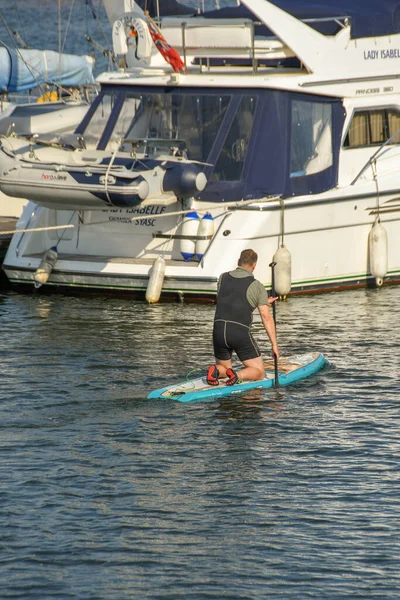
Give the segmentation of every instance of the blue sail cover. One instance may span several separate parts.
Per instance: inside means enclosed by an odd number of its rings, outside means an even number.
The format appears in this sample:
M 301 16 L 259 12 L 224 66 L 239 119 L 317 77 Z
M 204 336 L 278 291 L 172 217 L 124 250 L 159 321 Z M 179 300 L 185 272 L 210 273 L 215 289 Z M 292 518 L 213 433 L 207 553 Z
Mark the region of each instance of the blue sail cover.
M 19 92 L 34 88 L 45 83 L 72 86 L 94 83 L 93 70 L 93 62 L 90 57 L 67 54 L 62 54 L 49 50 L 44 51 L 40 50 L 20 49 L 16 52 L 11 52 L 6 48 L 0 48 L 0 93 L 5 91 L 12 92 Z
M 331 0 L 327 3 L 327 0 L 274 0 L 272 3 L 299 19 L 322 19 L 334 17 L 351 17 L 351 34 L 352 38 L 372 37 L 400 33 L 400 0 Z M 230 7 L 207 12 L 203 17 L 214 18 L 250 18 L 258 22 L 258 18 L 243 5 L 236 7 Z M 309 24 L 323 34 L 335 34 L 341 27 L 333 22 L 317 22 Z M 256 28 L 256 35 L 273 35 L 267 28 L 262 26 Z

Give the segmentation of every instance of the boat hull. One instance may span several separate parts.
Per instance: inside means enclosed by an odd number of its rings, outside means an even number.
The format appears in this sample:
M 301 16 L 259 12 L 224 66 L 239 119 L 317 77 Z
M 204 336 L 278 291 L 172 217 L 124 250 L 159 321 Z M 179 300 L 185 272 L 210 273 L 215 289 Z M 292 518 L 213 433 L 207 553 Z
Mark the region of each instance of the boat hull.
M 154 205 L 132 209 L 108 210 L 84 214 L 80 221 L 76 213 L 65 213 L 58 232 L 49 229 L 57 221 L 49 219 L 52 213 L 56 216 L 61 213 L 32 205 L 27 207 L 19 225 L 25 232 L 14 236 L 3 267 L 12 285 L 25 290 L 33 289 L 33 277 L 44 252 L 54 245 L 58 246 L 59 259 L 42 291 L 48 291 L 72 294 L 111 294 L 144 299 L 152 266 L 158 255 L 163 255 L 166 262 L 166 270 L 160 298 L 168 300 L 215 300 L 218 277 L 223 272 L 235 268 L 239 254 L 246 247 L 253 247 L 259 257 L 255 275 L 268 289 L 271 284 L 271 271 L 269 265 L 281 241 L 280 233 L 282 214 L 280 204 L 276 202 L 261 209 L 224 210 L 218 207 L 213 211 L 216 230 L 201 260 L 196 257 L 188 262 L 183 261 L 180 251 L 180 232 L 176 210 L 179 206 L 161 207 Z M 341 197 L 329 199 L 293 199 L 288 201 L 285 208 L 285 246 L 290 250 L 292 263 L 291 295 L 327 292 L 376 286 L 376 281 L 370 270 L 368 250 L 368 237 L 375 219 L 372 196 L 362 198 Z M 388 241 L 388 269 L 382 285 L 400 284 L 400 259 L 398 230 L 400 226 L 400 213 L 382 213 L 382 223 L 387 231 Z M 62 229 L 62 222 L 77 226 L 73 229 Z M 49 230 L 30 233 L 30 229 L 46 229 L 48 224 Z M 336 227 L 331 226 L 336 217 Z
M 68 273 L 55 269 L 46 285 L 41 289 L 39 293 L 56 293 L 75 296 L 96 295 L 123 297 L 128 297 L 139 300 L 145 300 L 148 277 L 141 278 L 132 276 L 125 277 L 121 275 L 110 277 L 97 273 Z M 185 301 L 216 302 L 216 281 L 202 282 L 198 279 L 189 282 L 183 278 L 170 278 L 164 281 L 160 301 Z M 374 277 L 361 274 L 352 278 L 332 281 L 324 280 L 308 284 L 293 284 L 290 296 L 295 296 L 351 290 L 363 288 L 373 289 L 377 287 Z M 16 291 L 32 293 L 35 269 L 18 269 L 3 263 L 3 268 L 10 284 Z M 383 282 L 383 286 L 400 285 L 400 271 L 388 275 Z

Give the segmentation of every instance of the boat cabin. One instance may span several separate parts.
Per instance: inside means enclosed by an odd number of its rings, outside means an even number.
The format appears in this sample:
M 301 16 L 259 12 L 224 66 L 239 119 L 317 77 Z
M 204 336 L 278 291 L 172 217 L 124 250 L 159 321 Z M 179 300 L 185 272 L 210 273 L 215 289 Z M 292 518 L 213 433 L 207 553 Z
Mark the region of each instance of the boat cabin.
M 198 198 L 202 200 L 220 202 L 242 198 L 249 199 L 279 194 L 287 196 L 325 191 L 336 185 L 338 173 L 338 158 L 344 118 L 344 110 L 341 101 L 334 98 L 269 89 L 195 88 L 105 86 L 76 132 L 84 138 L 87 149 L 129 152 L 142 157 L 155 158 L 159 149 L 165 152 L 165 145 L 169 146 L 169 152 L 184 152 L 186 159 L 203 163 L 208 184 Z

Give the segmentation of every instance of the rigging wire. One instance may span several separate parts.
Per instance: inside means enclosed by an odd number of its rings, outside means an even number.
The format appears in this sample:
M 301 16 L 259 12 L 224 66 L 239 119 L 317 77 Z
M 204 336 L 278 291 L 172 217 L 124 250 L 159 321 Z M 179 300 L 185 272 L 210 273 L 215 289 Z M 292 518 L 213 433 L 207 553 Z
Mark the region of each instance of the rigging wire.
M 91 22 L 94 20 L 89 17 L 89 7 L 87 3 L 85 15 L 86 35 L 84 36 L 88 43 L 95 49 L 101 52 L 103 56 L 108 57 L 108 69 L 110 72 L 112 64 L 116 60 L 113 60 L 113 51 L 109 49 L 110 42 L 109 37 L 106 32 L 101 21 L 100 15 L 102 3 L 102 0 L 99 0 L 98 8 L 96 10 L 96 26 L 94 30 L 92 36 L 89 32 L 89 21 Z M 98 31 L 101 35 L 102 41 L 106 48 L 103 48 L 102 45 L 93 39 Z
M 22 29 L 22 34 L 24 39 L 28 39 L 27 38 L 24 28 L 24 25 L 16 0 L 14 0 L 14 4 L 16 11 L 20 23 L 21 31 Z
M 61 0 L 58 0 L 58 41 L 59 61 L 59 76 L 61 80 L 61 70 L 62 66 L 61 49 Z M 62 90 L 58 89 L 58 94 L 60 100 L 61 98 L 61 91 Z
M 66 25 L 64 39 L 62 44 L 61 51 L 64 52 L 64 50 L 70 25 L 71 21 L 74 4 L 75 0 L 72 0 L 70 9 L 67 23 Z M 61 18 L 61 13 L 59 16 L 60 20 Z
M 15 38 L 13 35 L 12 31 L 7 24 L 7 23 L 2 13 L 2 11 L 0 11 L 0 18 L 11 40 L 15 47 L 17 47 L 16 45 Z M 3 42 L 2 42 L 5 47 L 7 47 L 5 43 Z
M 20 37 L 17 32 L 15 32 L 9 27 L 1 10 L 0 11 L 0 20 L 3 24 L 11 40 L 13 49 L 2 40 L 0 40 L 0 44 L 4 46 L 10 53 L 18 57 L 24 64 L 37 85 L 40 94 L 43 95 L 47 88 L 46 84 L 41 84 L 35 74 L 36 71 L 40 76 L 40 72 L 27 62 L 21 52 L 16 42 L 16 39 L 27 47 L 24 41 Z M 70 25 L 72 17 L 72 12 L 75 0 L 72 0 L 72 3 L 66 28 L 64 40 L 62 42 L 61 0 L 58 0 L 58 41 L 59 63 L 59 69 L 60 77 L 61 79 L 62 67 L 62 54 L 64 50 L 67 35 Z M 60 98 L 63 92 L 67 92 L 69 91 L 58 82 L 47 78 L 46 83 L 58 87 Z M 15 0 L 13 1 L 16 8 L 22 25 L 21 17 Z

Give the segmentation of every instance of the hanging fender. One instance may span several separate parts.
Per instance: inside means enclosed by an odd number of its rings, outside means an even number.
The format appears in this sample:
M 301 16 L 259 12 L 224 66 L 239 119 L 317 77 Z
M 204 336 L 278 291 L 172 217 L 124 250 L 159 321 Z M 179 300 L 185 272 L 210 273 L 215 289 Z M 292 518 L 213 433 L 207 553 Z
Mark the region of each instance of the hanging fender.
M 205 239 L 196 239 L 195 252 L 197 256 L 199 261 L 201 260 L 210 243 L 210 236 L 213 236 L 214 232 L 214 221 L 212 216 L 208 211 L 200 221 L 198 229 L 197 236 L 207 238 Z
M 388 269 L 388 242 L 386 229 L 381 225 L 380 221 L 376 221 L 373 226 L 369 234 L 369 250 L 370 270 L 372 275 L 375 279 L 377 286 L 381 286 Z
M 180 241 L 180 251 L 183 258 L 185 262 L 190 261 L 195 256 L 196 252 L 196 241 L 193 236 L 197 236 L 200 220 L 198 213 L 195 211 L 191 211 L 184 216 L 181 227 L 181 232 L 183 237 Z
M 46 283 L 58 259 L 57 247 L 53 247 L 45 252 L 37 270 L 34 275 L 34 287 L 37 289 Z
M 275 270 L 275 293 L 282 299 L 286 299 L 291 289 L 291 255 L 288 249 L 283 244 L 275 253 L 273 257 L 273 262 L 276 263 Z
M 157 303 L 160 297 L 163 283 L 165 275 L 166 265 L 165 259 L 161 256 L 158 256 L 155 260 L 150 271 L 150 275 L 147 287 L 146 294 L 146 301 L 150 304 Z

